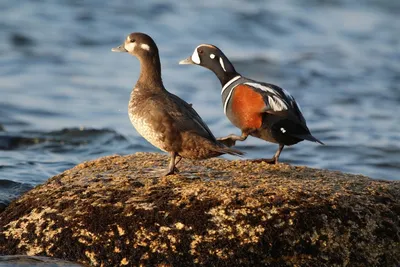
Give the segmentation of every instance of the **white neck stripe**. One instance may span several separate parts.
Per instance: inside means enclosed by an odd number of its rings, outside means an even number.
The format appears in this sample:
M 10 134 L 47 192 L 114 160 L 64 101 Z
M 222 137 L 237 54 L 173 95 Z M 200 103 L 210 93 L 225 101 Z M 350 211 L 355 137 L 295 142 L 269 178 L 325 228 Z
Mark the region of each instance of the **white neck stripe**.
M 226 99 L 225 98 L 224 108 L 224 112 L 226 116 L 227 110 L 227 106 L 230 99 L 234 90 L 234 89 L 236 86 L 232 88 L 231 89 Z
M 221 96 L 227 88 L 234 82 L 240 78 L 242 77 L 239 75 L 237 76 L 236 76 L 227 82 L 223 87 L 221 91 Z

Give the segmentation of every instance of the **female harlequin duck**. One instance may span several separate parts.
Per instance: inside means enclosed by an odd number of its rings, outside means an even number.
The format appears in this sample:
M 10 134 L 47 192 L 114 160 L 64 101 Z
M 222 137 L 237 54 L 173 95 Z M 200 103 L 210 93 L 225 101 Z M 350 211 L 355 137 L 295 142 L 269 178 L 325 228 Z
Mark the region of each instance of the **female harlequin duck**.
M 275 85 L 256 81 L 243 77 L 237 72 L 231 63 L 221 50 L 215 46 L 206 44 L 202 44 L 195 49 L 191 57 L 179 62 L 181 64 L 194 64 L 202 66 L 209 69 L 214 72 L 220 81 L 222 86 L 221 92 L 224 111 L 226 115 L 232 123 L 242 131 L 241 137 L 233 134 L 218 140 L 228 145 L 234 145 L 237 140 L 244 141 L 250 135 L 272 142 L 280 144 L 276 154 L 270 159 L 262 159 L 256 161 L 262 161 L 274 164 L 278 163 L 279 156 L 285 145 L 292 145 L 304 140 L 323 143 L 311 135 L 304 118 L 294 98 L 285 90 Z
M 175 95 L 168 92 L 164 87 L 161 76 L 161 67 L 158 49 L 152 38 L 145 34 L 141 33 L 132 33 L 126 38 L 125 43 L 111 50 L 115 52 L 127 52 L 139 59 L 141 67 L 139 79 L 133 89 L 130 99 L 128 111 L 131 122 L 137 131 L 148 141 L 157 148 L 170 153 L 170 161 L 168 169 L 165 175 L 173 174 L 176 170 L 175 166 L 179 161 L 181 157 L 191 159 L 204 159 L 221 155 L 225 153 L 233 155 L 242 155 L 242 152 L 227 147 L 216 139 L 210 130 L 197 113 L 190 105 Z

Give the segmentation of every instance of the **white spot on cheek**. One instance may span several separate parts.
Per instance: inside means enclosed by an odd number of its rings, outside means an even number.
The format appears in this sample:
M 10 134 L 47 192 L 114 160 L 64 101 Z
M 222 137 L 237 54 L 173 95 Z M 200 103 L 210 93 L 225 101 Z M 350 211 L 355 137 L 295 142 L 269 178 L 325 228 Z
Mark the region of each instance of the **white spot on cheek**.
M 131 43 L 132 42 L 128 43 L 129 44 L 125 45 L 125 49 L 129 52 L 133 52 L 135 48 L 136 44 L 135 42 Z
M 222 57 L 220 57 L 219 61 L 221 66 L 225 72 L 226 72 L 226 71 Z
M 287 131 L 283 128 L 280 128 L 281 132 L 284 133 Z
M 214 54 L 210 54 L 210 58 L 213 59 L 215 58 L 215 55 Z
M 145 44 L 141 44 L 141 46 L 140 47 L 145 50 L 148 51 L 150 51 L 150 49 L 149 45 Z
M 197 50 L 197 48 L 196 48 L 193 53 L 191 57 L 192 61 L 196 64 L 200 64 L 201 63 Z

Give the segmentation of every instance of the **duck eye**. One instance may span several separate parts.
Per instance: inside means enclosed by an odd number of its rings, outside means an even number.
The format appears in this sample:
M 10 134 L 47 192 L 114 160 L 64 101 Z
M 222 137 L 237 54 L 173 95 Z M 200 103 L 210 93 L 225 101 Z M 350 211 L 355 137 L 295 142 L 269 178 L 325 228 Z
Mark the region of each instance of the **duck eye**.
M 136 41 L 133 39 L 131 39 L 130 42 L 133 43 Z
M 203 54 L 205 52 L 201 49 L 197 52 L 199 52 L 199 54 Z

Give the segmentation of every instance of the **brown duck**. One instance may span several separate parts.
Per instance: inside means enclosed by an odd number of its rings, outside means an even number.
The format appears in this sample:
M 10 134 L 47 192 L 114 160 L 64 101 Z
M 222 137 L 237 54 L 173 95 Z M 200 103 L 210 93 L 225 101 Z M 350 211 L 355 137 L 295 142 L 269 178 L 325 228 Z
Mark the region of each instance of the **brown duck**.
M 210 130 L 192 106 L 177 96 L 167 91 L 163 84 L 161 76 L 161 67 L 158 49 L 155 43 L 151 37 L 143 33 L 131 33 L 127 37 L 124 43 L 117 47 L 112 49 L 113 52 L 126 52 L 138 58 L 140 62 L 140 75 L 138 80 L 132 91 L 129 103 L 128 111 L 131 122 L 140 135 L 141 135 L 154 146 L 170 154 L 170 162 L 165 175 L 173 174 L 176 170 L 175 166 L 179 162 L 181 158 L 196 159 L 205 159 L 218 156 L 226 153 L 233 155 L 244 155 L 241 151 L 226 147 L 216 139 Z

